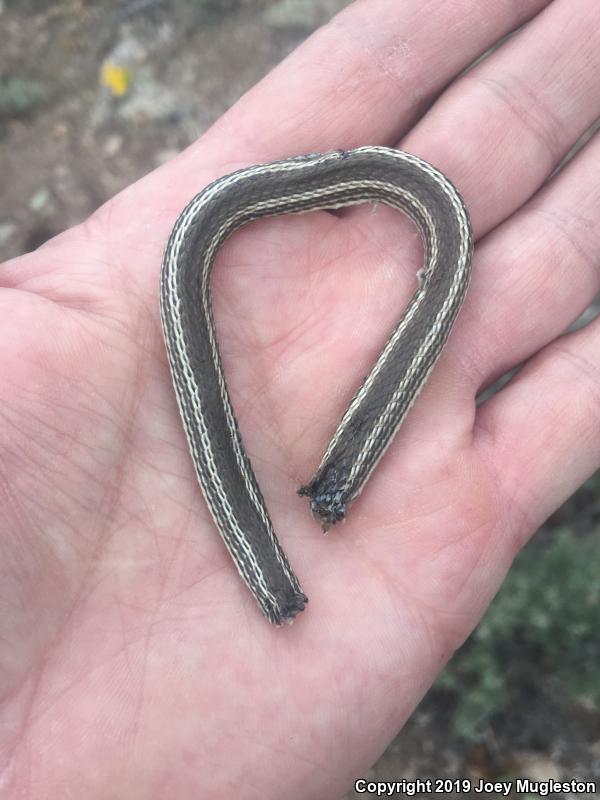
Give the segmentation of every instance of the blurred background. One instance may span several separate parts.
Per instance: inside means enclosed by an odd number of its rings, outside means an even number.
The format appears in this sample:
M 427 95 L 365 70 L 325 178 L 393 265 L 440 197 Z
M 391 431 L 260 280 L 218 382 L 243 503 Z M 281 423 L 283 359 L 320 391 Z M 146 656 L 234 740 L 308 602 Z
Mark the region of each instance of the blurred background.
M 28 0 L 0 0 L 0 159 L 2 183 L 0 202 L 0 261 L 32 249 L 82 219 L 110 197 L 190 144 L 228 107 L 308 35 L 350 2 L 344 0 L 107 0 L 103 2 Z M 497 780 L 518 776 L 539 779 L 600 778 L 600 475 L 595 476 L 549 520 L 522 554 L 485 618 L 428 694 L 409 723 L 366 778 L 375 779 L 466 777 Z

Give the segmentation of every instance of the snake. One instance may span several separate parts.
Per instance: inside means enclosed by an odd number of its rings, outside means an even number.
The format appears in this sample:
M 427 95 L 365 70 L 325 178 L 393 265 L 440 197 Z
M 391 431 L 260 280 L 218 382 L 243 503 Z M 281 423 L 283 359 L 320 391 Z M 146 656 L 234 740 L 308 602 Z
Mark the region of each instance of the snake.
M 350 401 L 310 482 L 297 491 L 309 499 L 312 513 L 325 530 L 345 518 L 350 504 L 358 497 L 424 385 L 445 344 L 466 294 L 470 277 L 473 240 L 468 210 L 459 192 L 444 174 L 421 158 L 398 149 L 381 146 L 364 146 L 353 149 L 303 155 L 240 169 L 210 183 L 191 199 L 177 218 L 165 247 L 160 277 L 160 313 L 171 377 L 195 472 L 211 516 L 240 574 L 267 620 L 277 626 L 292 622 L 309 602 L 276 535 L 262 493 L 245 450 L 225 380 L 213 315 L 210 276 L 219 249 L 236 230 L 253 220 L 278 215 L 321 210 L 333 211 L 360 203 L 383 203 L 405 213 L 415 224 L 423 239 L 424 263 L 417 275 L 417 288 L 370 371 Z

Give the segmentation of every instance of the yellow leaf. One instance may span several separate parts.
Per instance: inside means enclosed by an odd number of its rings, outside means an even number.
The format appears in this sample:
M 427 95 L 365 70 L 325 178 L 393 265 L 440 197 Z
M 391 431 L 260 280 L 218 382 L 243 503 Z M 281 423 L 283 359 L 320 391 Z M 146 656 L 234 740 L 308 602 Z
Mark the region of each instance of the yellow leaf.
M 124 96 L 127 92 L 131 83 L 131 72 L 126 68 L 110 62 L 105 62 L 101 68 L 101 83 L 109 89 L 113 95 L 119 97 Z

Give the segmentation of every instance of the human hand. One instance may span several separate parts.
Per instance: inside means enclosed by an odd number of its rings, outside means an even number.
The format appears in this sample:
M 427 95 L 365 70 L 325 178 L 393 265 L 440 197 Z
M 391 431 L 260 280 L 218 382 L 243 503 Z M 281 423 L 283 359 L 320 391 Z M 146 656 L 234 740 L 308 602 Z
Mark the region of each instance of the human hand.
M 541 192 L 537 190 L 600 110 L 598 4 L 535 0 L 480 9 L 480 3 L 438 3 L 433 16 L 422 3 L 373 0 L 353 5 L 309 40 L 180 157 L 120 194 L 83 224 L 0 269 L 1 339 L 0 498 L 3 522 L 3 796 L 57 797 L 114 798 L 336 797 L 382 750 L 486 609 L 518 549 L 542 520 L 599 465 L 596 361 L 598 325 L 556 339 L 589 303 L 597 288 L 600 141 L 596 138 Z M 225 552 L 196 483 L 169 378 L 158 313 L 158 279 L 162 250 L 171 225 L 185 202 L 211 179 L 243 165 L 367 143 L 397 145 L 432 162 L 454 181 L 467 201 L 478 243 L 470 292 L 445 352 L 409 417 L 346 521 L 325 538 L 294 491 L 311 474 L 340 415 L 414 288 L 419 256 L 412 226 L 392 210 L 365 208 L 264 221 L 241 230 L 223 249 L 215 269 L 213 294 L 222 355 L 240 427 L 277 531 L 311 603 L 291 627 L 273 629 L 263 620 Z M 500 37 L 539 12 L 529 26 L 444 92 L 416 122 L 451 79 Z M 475 395 L 510 367 L 531 359 L 503 391 L 476 409 Z

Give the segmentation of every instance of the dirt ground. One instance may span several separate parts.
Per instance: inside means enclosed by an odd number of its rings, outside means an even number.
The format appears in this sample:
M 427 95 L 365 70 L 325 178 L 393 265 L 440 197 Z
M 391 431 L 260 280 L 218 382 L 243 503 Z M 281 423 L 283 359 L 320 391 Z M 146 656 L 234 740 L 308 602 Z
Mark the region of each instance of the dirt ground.
M 347 4 L 349 0 L 149 0 L 89 2 L 81 0 L 0 0 L 0 160 L 4 185 L 0 199 L 0 261 L 35 248 L 45 240 L 79 222 L 111 196 L 182 150 L 314 29 Z M 600 765 L 600 729 L 591 732 L 576 720 L 567 732 L 563 726 L 537 751 L 515 746 L 516 739 L 501 742 L 492 737 L 474 746 L 457 741 L 450 728 L 451 707 L 438 691 L 428 695 L 405 730 L 368 774 L 369 779 L 451 776 L 497 779 L 503 771 L 539 778 L 561 777 L 562 767 L 580 763 L 588 776 L 592 764 Z M 576 754 L 569 755 L 569 745 L 583 740 Z M 364 796 L 352 792 L 347 799 Z
M 188 145 L 317 26 L 347 4 L 347 0 L 301 0 L 297 2 L 266 0 L 150 0 L 87 2 L 72 0 L 45 2 L 38 0 L 3 0 L 1 14 L 0 76 L 10 76 L 14 90 L 15 78 L 22 83 L 21 94 L 7 109 L 0 104 L 0 154 L 4 185 L 0 202 L 0 260 L 34 248 L 46 239 L 80 221 L 110 197 Z M 126 92 L 119 97 L 119 68 L 130 82 Z M 13 112 L 19 100 L 25 108 Z M 113 76 L 105 75 L 113 65 Z

